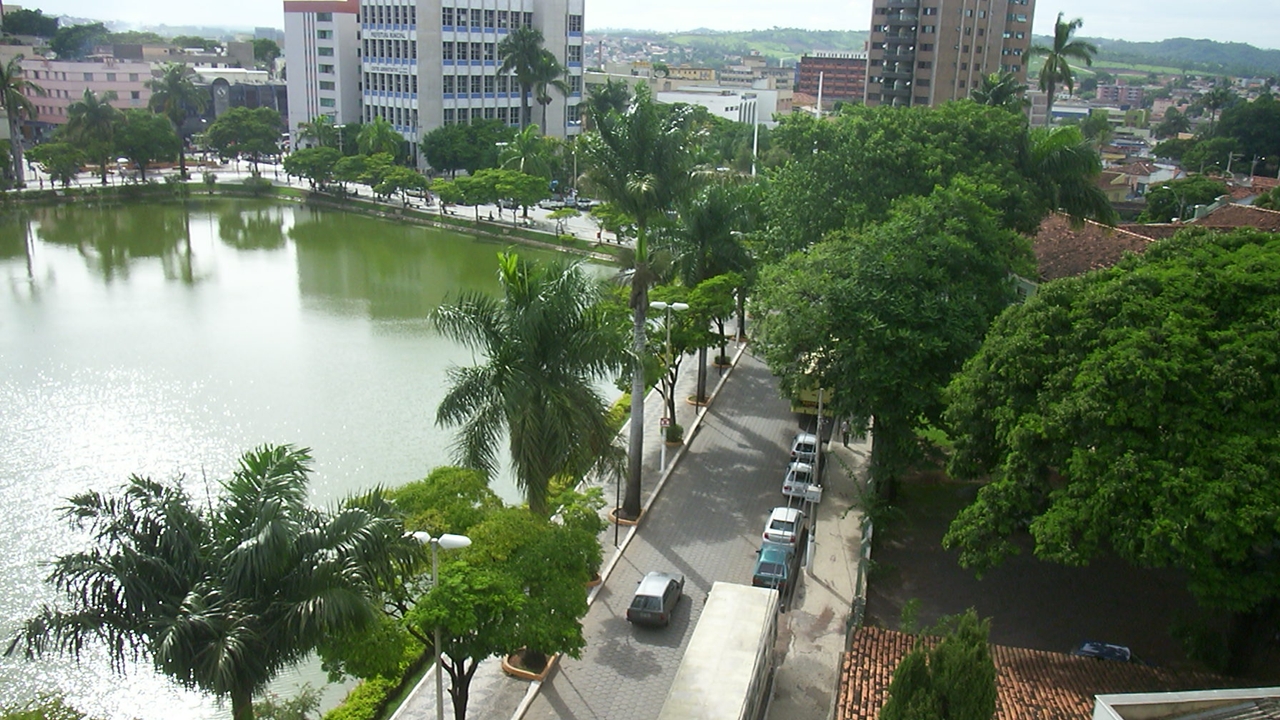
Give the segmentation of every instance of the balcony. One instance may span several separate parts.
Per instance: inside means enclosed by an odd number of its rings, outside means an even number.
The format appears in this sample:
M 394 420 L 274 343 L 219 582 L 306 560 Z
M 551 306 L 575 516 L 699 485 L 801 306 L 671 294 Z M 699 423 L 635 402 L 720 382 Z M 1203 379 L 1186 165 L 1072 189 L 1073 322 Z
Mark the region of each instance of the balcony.
M 911 98 L 912 89 L 910 85 L 902 82 L 896 82 L 894 83 L 882 83 L 882 94 L 887 97 L 898 97 Z
M 910 8 L 914 9 L 919 7 L 919 0 L 889 0 L 884 4 L 889 8 Z
M 886 79 L 901 80 L 910 80 L 913 74 L 910 69 L 903 69 L 893 68 L 886 66 L 881 73 L 882 77 Z
M 916 40 L 916 34 L 913 32 L 901 32 L 885 33 L 885 44 L 914 44 Z
M 915 25 L 918 21 L 918 16 L 906 13 L 895 15 L 891 15 L 887 17 L 887 23 L 890 25 Z

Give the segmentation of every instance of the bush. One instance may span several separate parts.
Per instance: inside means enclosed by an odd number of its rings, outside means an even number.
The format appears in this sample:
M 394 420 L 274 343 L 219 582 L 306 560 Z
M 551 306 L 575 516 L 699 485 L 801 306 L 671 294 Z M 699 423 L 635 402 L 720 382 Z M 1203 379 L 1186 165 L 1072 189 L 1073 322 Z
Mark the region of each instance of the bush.
M 324 715 L 324 720 L 376 720 L 381 716 L 397 686 L 396 682 L 382 678 L 375 678 L 362 682 L 350 691 L 342 703 Z
M 252 176 L 243 180 L 243 184 L 250 192 L 255 197 L 266 195 L 274 192 L 274 185 L 268 180 L 259 176 Z
M 629 393 L 624 392 L 613 404 L 608 411 L 608 420 L 609 426 L 615 434 L 620 430 L 629 417 L 631 397 Z
M 212 190 L 217 181 L 217 174 L 211 171 L 204 171 L 202 175 L 203 181 L 209 191 L 213 191 Z
M 682 442 L 683 438 L 683 426 L 673 422 L 665 429 L 665 440 L 669 443 L 675 443 Z

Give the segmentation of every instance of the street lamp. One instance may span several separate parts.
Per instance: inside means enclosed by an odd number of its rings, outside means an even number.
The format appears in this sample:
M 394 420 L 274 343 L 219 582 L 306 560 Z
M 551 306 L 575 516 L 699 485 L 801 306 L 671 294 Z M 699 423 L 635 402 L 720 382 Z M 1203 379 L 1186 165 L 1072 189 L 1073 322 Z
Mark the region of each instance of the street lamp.
M 471 539 L 463 535 L 443 534 L 438 537 L 432 537 L 428 532 L 418 531 L 411 534 L 414 539 L 422 544 L 431 546 L 432 569 L 431 582 L 432 589 L 436 587 L 438 580 L 438 548 L 442 547 L 447 550 L 466 548 L 471 545 Z M 441 668 L 441 627 L 437 624 L 434 630 L 434 639 L 436 702 L 436 714 L 437 720 L 443 720 L 443 692 Z
M 689 304 L 678 302 L 669 303 L 660 301 L 650 302 L 650 308 L 664 311 L 665 315 L 664 323 L 666 328 L 666 366 L 664 372 L 669 368 L 672 362 L 671 333 L 671 311 L 683 311 L 688 310 Z M 667 417 L 668 403 L 664 403 L 663 414 L 660 424 L 660 434 L 665 434 L 665 430 L 674 419 Z M 660 445 L 660 472 L 665 471 L 666 459 L 666 444 L 664 436 Z M 668 391 L 674 393 L 674 381 Z

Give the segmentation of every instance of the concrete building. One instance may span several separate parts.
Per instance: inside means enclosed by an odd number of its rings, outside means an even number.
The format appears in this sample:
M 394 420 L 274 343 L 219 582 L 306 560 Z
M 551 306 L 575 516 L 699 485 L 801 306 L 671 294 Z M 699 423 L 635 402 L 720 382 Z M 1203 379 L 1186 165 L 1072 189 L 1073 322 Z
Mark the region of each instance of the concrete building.
M 822 86 L 822 100 L 825 104 L 839 100 L 849 102 L 862 102 L 865 96 L 868 56 L 866 52 L 814 51 L 800 58 L 797 92 L 818 97 L 820 77 Z
M 152 67 L 150 63 L 125 61 L 110 57 L 99 57 L 84 61 L 63 61 L 34 57 L 21 60 L 24 77 L 46 91 L 46 95 L 28 94 L 29 98 L 39 114 L 28 124 L 32 132 L 32 139 L 39 141 L 55 128 L 66 123 L 68 106 L 82 99 L 85 91 L 89 90 L 99 97 L 110 91 L 116 92 L 116 99 L 110 104 L 121 110 L 147 108 L 152 93 L 145 84 L 152 79 Z
M 584 0 L 381 0 L 325 2 L 286 0 L 286 59 L 289 69 L 291 130 L 321 113 L 333 115 L 337 124 L 385 119 L 405 137 L 414 153 L 423 134 L 444 125 L 484 119 L 520 125 L 521 93 L 512 73 L 499 73 L 498 45 L 512 30 L 526 25 L 542 32 L 545 46 L 567 70 L 568 96 L 551 89 L 551 101 L 546 107 L 546 134 L 561 138 L 580 132 L 578 105 L 582 97 Z M 543 126 L 543 107 L 531 97 L 528 120 Z
M 1121 108 L 1141 106 L 1145 90 L 1140 86 L 1127 85 L 1122 80 L 1114 84 L 1098 85 L 1096 99 L 1099 103 L 1108 103 L 1119 104 Z
M 299 125 L 323 115 L 331 117 L 337 126 L 361 121 L 361 73 L 359 13 L 360 0 L 284 0 L 285 35 L 288 40 L 285 51 L 290 137 L 296 139 Z
M 791 90 L 780 90 L 766 87 L 770 81 L 762 79 L 756 82 L 759 87 L 749 89 L 741 88 L 697 86 L 684 86 L 669 90 L 658 90 L 653 97 L 659 102 L 671 104 L 680 103 L 704 107 L 713 115 L 732 121 L 774 127 L 778 124 L 774 116 L 791 114 L 792 94 Z
M 1035 0 L 873 0 L 867 82 L 865 97 L 867 105 L 930 106 L 965 97 L 990 73 L 1010 71 L 1025 84 Z

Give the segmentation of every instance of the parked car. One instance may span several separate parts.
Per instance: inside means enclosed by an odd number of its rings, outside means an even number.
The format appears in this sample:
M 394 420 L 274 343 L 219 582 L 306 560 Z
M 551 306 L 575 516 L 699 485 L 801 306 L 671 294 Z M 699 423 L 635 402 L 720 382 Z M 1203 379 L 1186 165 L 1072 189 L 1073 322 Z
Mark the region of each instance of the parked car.
M 556 210 L 565 207 L 565 204 L 563 200 L 548 198 L 549 199 L 544 199 L 538 202 L 538 207 L 545 210 Z
M 1140 662 L 1132 653 L 1129 647 L 1109 643 L 1094 641 L 1084 641 L 1071 651 L 1072 655 L 1119 662 Z
M 812 465 L 801 462 L 792 462 L 788 465 L 782 488 L 783 494 L 789 497 L 805 498 L 811 487 L 817 485 L 816 477 Z
M 813 464 L 817 458 L 818 450 L 818 437 L 812 433 L 802 432 L 796 434 L 793 438 L 791 444 L 790 454 L 792 462 L 799 462 Z
M 794 561 L 796 553 L 787 546 L 771 543 L 764 543 L 758 553 L 758 557 L 752 579 L 752 585 L 758 587 L 774 588 L 784 594 L 791 580 Z
M 510 210 L 515 210 L 519 208 L 519 204 L 515 200 L 508 198 L 503 198 L 498 201 L 499 208 Z
M 602 204 L 602 201 L 594 199 L 578 197 L 576 201 L 576 207 L 582 211 L 588 211 Z
M 770 513 L 762 537 L 765 542 L 780 544 L 795 548 L 799 547 L 808 531 L 806 514 L 798 508 L 782 507 L 776 507 Z
M 650 572 L 640 581 L 630 604 L 626 611 L 627 621 L 637 624 L 664 626 L 669 625 L 672 614 L 683 593 L 684 576 L 658 572 Z

